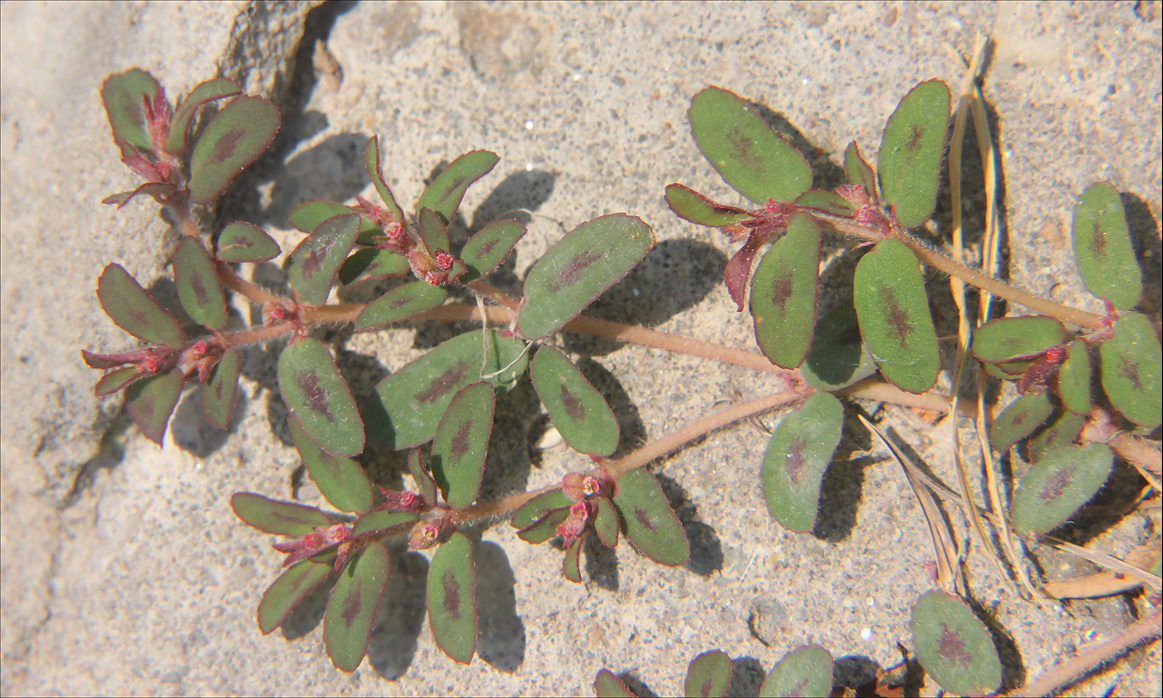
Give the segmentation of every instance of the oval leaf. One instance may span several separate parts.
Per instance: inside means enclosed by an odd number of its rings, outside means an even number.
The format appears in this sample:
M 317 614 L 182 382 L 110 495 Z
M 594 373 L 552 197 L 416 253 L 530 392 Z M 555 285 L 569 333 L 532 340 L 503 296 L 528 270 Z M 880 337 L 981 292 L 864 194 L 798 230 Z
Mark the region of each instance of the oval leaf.
M 279 358 L 278 377 L 280 391 L 292 415 L 312 441 L 326 452 L 335 455 L 356 455 L 364 449 L 364 426 L 347 386 L 326 346 L 317 339 L 306 337 L 292 342 L 283 351 Z
M 182 378 L 178 371 L 174 370 L 167 373 L 148 377 L 130 384 L 126 393 L 126 409 L 143 434 L 158 445 L 162 447 L 167 424 L 181 394 Z
M 594 388 L 575 365 L 557 348 L 546 345 L 540 348 L 531 363 L 530 374 L 534 388 L 544 404 L 553 424 L 570 447 L 581 453 L 608 456 L 617 448 L 620 430 L 617 420 L 601 393 Z
M 437 487 L 429 471 L 425 467 L 422 461 L 420 449 L 413 449 L 408 452 L 407 461 L 408 469 L 420 494 L 427 503 L 431 504 L 437 502 Z
M 331 565 L 314 563 L 310 560 L 302 560 L 289 568 L 278 577 L 264 593 L 258 608 L 257 619 L 260 630 L 264 636 L 282 625 L 297 605 L 315 588 L 329 576 L 332 570 Z
M 445 223 L 452 220 L 468 187 L 477 180 L 492 170 L 499 159 L 497 155 L 489 151 L 477 150 L 461 155 L 443 170 L 425 190 L 417 203 L 417 211 L 427 208 L 440 215 Z
M 517 330 L 529 339 L 541 339 L 559 330 L 613 285 L 627 275 L 649 252 L 655 241 L 653 230 L 639 218 L 623 214 L 609 214 L 582 224 L 566 235 L 532 266 L 525 281 L 525 302 L 518 315 Z
M 1108 183 L 1097 183 L 1084 191 L 1075 208 L 1072 235 L 1073 247 L 1080 273 L 1088 290 L 1097 297 L 1107 300 L 1117 309 L 1126 310 L 1136 306 L 1142 294 L 1141 274 L 1132 246 L 1124 209 L 1119 192 Z
M 420 514 L 409 512 L 399 512 L 384 510 L 380 510 L 367 513 L 361 516 L 354 525 L 352 531 L 353 538 L 368 536 L 373 536 L 381 537 L 405 533 L 411 530 L 415 524 L 420 518 Z
M 185 235 L 177 247 L 173 261 L 175 283 L 182 306 L 190 317 L 199 324 L 211 329 L 218 330 L 225 326 L 228 317 L 225 305 L 225 295 L 220 283 L 215 265 L 199 239 Z
M 584 544 L 585 534 L 583 533 L 582 537 L 570 540 L 566 548 L 562 566 L 563 576 L 568 580 L 576 584 L 580 584 L 582 580 L 580 565 L 580 555 Z
M 1046 454 L 1023 474 L 1014 493 L 1010 509 L 1013 528 L 1019 535 L 1033 536 L 1048 532 L 1066 521 L 1102 487 L 1112 470 L 1114 457 L 1110 448 L 1104 444 L 1091 444 L 1084 446 L 1066 446 Z
M 1047 392 L 1029 392 L 1018 398 L 994 419 L 989 429 L 990 442 L 994 450 L 1004 454 L 1015 444 L 1031 434 L 1051 416 L 1054 406 Z
M 637 698 L 637 696 L 633 693 L 611 672 L 607 669 L 602 669 L 596 676 L 593 685 L 595 693 L 598 698 Z
M 206 204 L 217 198 L 241 170 L 256 160 L 268 147 L 279 127 L 280 121 L 279 111 L 272 103 L 259 97 L 243 96 L 233 100 L 222 109 L 208 125 L 195 145 L 190 158 L 190 177 L 189 188 L 191 201 L 198 204 Z
M 185 341 L 185 334 L 175 317 L 159 305 L 157 301 L 140 286 L 119 264 L 109 264 L 103 271 L 98 281 L 97 296 L 107 315 L 120 327 L 132 335 L 148 343 L 166 346 L 173 349 L 181 349 Z
M 846 387 L 871 375 L 876 370 L 876 366 L 861 337 L 855 309 L 850 302 L 832 310 L 817 323 L 810 350 L 801 369 L 801 374 L 809 385 L 821 390 L 835 390 Z
M 325 303 L 337 272 L 347 257 L 355 243 L 359 226 L 359 217 L 354 214 L 346 214 L 329 218 L 318 226 L 308 237 L 301 241 L 291 254 L 288 275 L 290 286 L 297 294 L 300 302 L 316 305 Z
M 236 403 L 242 359 L 240 350 L 229 347 L 211 370 L 206 384 L 203 389 L 203 413 L 208 422 L 220 429 L 229 429 Z
M 907 392 L 923 393 L 934 385 L 940 365 L 939 350 L 920 267 L 914 254 L 903 244 L 893 239 L 886 239 L 877 244 L 857 265 L 854 282 L 855 292 L 854 299 L 860 330 L 877 365 L 888 380 Z
M 730 657 L 725 653 L 719 650 L 712 650 L 697 655 L 690 663 L 684 685 L 684 692 L 687 697 L 696 696 L 705 698 L 725 696 L 730 684 L 732 669 L 732 663 Z
M 846 148 L 844 165 L 846 176 L 852 184 L 862 186 L 872 201 L 878 200 L 878 191 L 876 183 L 876 175 L 872 168 L 864 159 L 860 153 L 857 143 L 853 140 Z
M 389 552 L 381 543 L 374 542 L 355 554 L 341 572 L 329 599 L 324 616 L 323 638 L 326 651 L 337 669 L 351 673 L 358 667 L 364 657 L 376 615 L 390 576 L 391 568 Z
M 378 329 L 394 323 L 415 317 L 441 305 L 447 296 L 447 292 L 443 287 L 430 285 L 422 281 L 415 281 L 393 289 L 365 306 L 357 318 L 354 331 L 359 332 Z
M 820 226 L 810 214 L 800 213 L 792 217 L 786 234 L 774 243 L 762 259 L 752 279 L 750 299 L 750 310 L 753 316 L 756 339 L 765 356 L 778 366 L 791 369 L 797 368 L 804 360 L 810 347 L 816 318 L 816 302 L 819 271 Z
M 617 544 L 619 531 L 619 524 L 617 512 L 607 497 L 596 497 L 595 502 L 594 529 L 603 545 L 609 548 L 615 548 Z
M 288 220 L 289 225 L 302 232 L 309 233 L 316 229 L 321 223 L 335 216 L 354 213 L 351 208 L 337 202 L 318 200 L 313 200 L 304 203 L 295 208 L 291 213 Z M 372 245 L 372 236 L 383 235 L 383 230 L 366 218 L 360 217 L 360 224 L 357 240 L 359 244 Z
M 693 136 L 699 148 L 728 184 L 754 202 L 764 206 L 769 198 L 789 204 L 811 187 L 812 175 L 810 166 L 802 154 L 774 132 L 750 104 L 731 92 L 715 87 L 708 87 L 693 97 L 689 115 Z
M 927 221 L 935 208 L 945 147 L 951 101 L 949 88 L 942 81 L 933 80 L 919 83 L 902 100 L 886 124 L 879 154 L 878 167 L 884 203 L 894 206 L 897 220 L 904 228 L 915 228 Z
M 833 677 L 833 659 L 829 651 L 820 646 L 811 645 L 799 647 L 783 657 L 767 676 L 760 690 L 760 697 L 765 698 L 778 698 L 786 696 L 827 696 L 832 693 Z
M 717 203 L 681 184 L 671 184 L 666 187 L 665 196 L 668 207 L 681 218 L 696 224 L 719 228 L 736 224 L 750 216 L 744 209 Z
M 1159 339 L 1146 316 L 1136 313 L 1128 313 L 1113 324 L 1114 337 L 1100 346 L 1100 363 L 1103 388 L 1112 405 L 1128 419 L 1136 424 L 1147 427 L 1158 426 L 1163 418 L 1163 382 L 1161 378 L 1163 359 Z
M 401 277 L 407 275 L 411 269 L 408 261 L 405 257 L 394 251 L 385 249 L 368 249 L 357 250 L 346 259 L 338 271 L 338 277 L 341 284 L 347 285 L 390 277 Z
M 94 390 L 96 396 L 103 396 L 115 393 L 125 388 L 134 382 L 147 376 L 137 370 L 137 366 L 127 366 L 111 371 L 103 376 L 97 383 Z
M 373 493 L 372 486 L 363 468 L 355 461 L 349 458 L 331 455 L 323 451 L 308 438 L 297 421 L 292 419 L 289 423 L 294 444 L 300 455 L 302 462 L 321 493 L 331 505 L 340 511 L 358 513 L 365 512 L 373 507 Z
M 511 523 L 516 529 L 523 529 L 533 524 L 553 510 L 568 509 L 574 502 L 560 489 L 554 489 L 536 496 L 519 508 L 512 518 Z
M 1075 442 L 1088 422 L 1088 417 L 1067 412 L 1061 412 L 1047 427 L 1039 432 L 1029 441 L 1030 461 L 1039 462 L 1046 454 L 1063 447 L 1071 445 Z
M 316 527 L 332 525 L 331 519 L 321 511 L 313 507 L 271 499 L 254 493 L 236 493 L 231 497 L 230 504 L 233 511 L 244 523 L 263 532 L 277 535 L 302 536 L 312 532 Z
M 135 68 L 108 77 L 104 82 L 101 89 L 101 95 L 115 142 L 124 142 L 143 152 L 151 152 L 153 147 L 145 122 L 143 98 L 148 97 L 152 100 L 161 89 L 160 84 L 147 72 Z
M 406 221 L 402 210 L 396 201 L 382 174 L 382 166 L 378 143 L 378 136 L 372 136 L 369 140 L 365 149 L 365 167 L 380 197 L 392 218 L 403 225 Z
M 431 467 L 433 478 L 443 494 L 446 502 L 452 509 L 462 509 L 471 505 L 478 493 L 487 454 L 489 438 L 492 430 L 495 405 L 494 391 L 490 384 L 481 382 L 464 387 L 455 395 L 440 420 L 435 433 L 431 455 Z
M 458 280 L 462 283 L 468 284 L 483 278 L 495 271 L 508 257 L 517 243 L 526 234 L 526 228 L 516 220 L 502 220 L 493 223 L 480 230 L 468 240 L 461 252 L 460 258 L 468 271 Z
M 487 380 L 496 387 L 511 387 L 525 371 L 527 360 L 523 355 L 524 343 L 518 340 L 499 336 L 494 330 L 489 332 L 485 365 L 482 372 L 482 335 L 479 331 L 460 335 L 440 345 L 381 381 L 365 410 L 370 443 L 378 447 L 396 450 L 415 447 L 433 438 L 438 422 L 455 394 L 468 384 L 480 381 L 483 375 L 498 373 Z
M 612 501 L 619 514 L 620 528 L 637 551 L 662 565 L 674 566 L 686 564 L 689 560 L 689 543 L 685 531 L 653 475 L 639 468 L 624 474 L 617 482 L 615 495 Z
M 839 195 L 829 191 L 817 190 L 809 190 L 798 197 L 795 202 L 797 206 L 810 208 L 837 216 L 850 217 L 855 216 L 855 208 L 853 204 Z
M 1023 317 L 1009 317 L 991 320 L 976 330 L 972 340 L 972 354 L 981 361 L 995 363 L 1037 356 L 1062 343 L 1066 335 L 1065 327 L 1055 318 L 1044 316 L 1027 316 Z
M 772 517 L 789 530 L 804 533 L 812 531 L 817 515 L 819 492 L 823 476 L 839 442 L 842 430 L 844 413 L 842 404 L 829 393 L 821 392 L 810 396 L 798 410 L 785 417 L 773 433 L 767 448 L 762 468 L 765 499 Z
M 165 151 L 171 155 L 180 156 L 186 152 L 190 128 L 200 108 L 212 101 L 240 94 L 242 90 L 234 80 L 217 78 L 199 84 L 179 103 L 171 120 L 170 131 L 164 146 Z
M 475 652 L 478 628 L 476 602 L 476 577 L 473 559 L 472 543 L 463 533 L 454 532 L 446 543 L 440 545 L 432 559 L 427 578 L 427 599 L 429 623 L 438 646 L 453 660 L 464 664 L 470 663 Z
M 568 508 L 551 510 L 534 523 L 520 530 L 517 535 L 520 539 L 532 544 L 539 544 L 551 539 L 558 535 L 557 528 L 569 518 L 570 512 Z
M 1058 393 L 1064 407 L 1071 412 L 1080 415 L 1088 414 L 1092 408 L 1091 388 L 1092 370 L 1088 345 L 1083 339 L 1076 339 L 1066 347 L 1066 356 L 1059 369 L 1057 379 Z
M 434 256 L 439 252 L 448 252 L 450 244 L 445 224 L 435 212 L 427 208 L 422 208 L 419 213 L 418 220 L 418 233 L 425 248 Z
M 1001 664 L 992 637 L 984 625 L 961 599 L 945 592 L 934 590 L 923 595 L 913 606 L 911 616 L 911 629 L 914 648 L 923 667 L 941 687 L 952 693 L 962 695 L 984 695 L 993 691 L 1000 685 L 1002 678 Z
M 241 222 L 235 222 L 226 226 L 218 238 L 217 258 L 223 261 L 235 263 L 243 262 L 258 263 L 269 261 L 280 254 L 281 249 L 271 236 L 257 226 Z

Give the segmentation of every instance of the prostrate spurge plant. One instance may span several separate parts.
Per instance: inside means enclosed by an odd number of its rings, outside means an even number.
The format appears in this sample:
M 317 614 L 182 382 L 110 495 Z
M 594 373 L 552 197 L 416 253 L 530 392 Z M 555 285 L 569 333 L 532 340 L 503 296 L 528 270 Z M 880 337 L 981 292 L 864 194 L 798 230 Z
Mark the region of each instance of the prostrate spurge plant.
M 950 92 L 942 82 L 923 82 L 907 95 L 887 123 L 875 170 L 852 144 L 844 155 L 849 183 L 831 191 L 812 190 L 812 168 L 744 100 L 712 87 L 695 96 L 689 113 L 696 143 L 727 182 L 755 205 L 720 204 L 677 183 L 666 188 L 667 203 L 683 219 L 723 230 L 743 246 L 726 265 L 725 286 L 740 309 L 748 307 L 763 356 L 587 318 L 580 313 L 650 253 L 655 237 L 647 223 L 623 213 L 602 216 L 574 228 L 530 267 L 518 300 L 487 283 L 526 231 L 515 219 L 494 222 L 473 235 L 456 255 L 447 230 L 468 187 L 495 167 L 497 155 L 477 150 L 454 159 L 406 214 L 384 181 L 376 138 L 366 144 L 366 167 L 380 201 L 308 202 L 292 212 L 290 224 L 307 234 L 288 257 L 289 299 L 249 283 L 230 265 L 274 260 L 282 250 L 261 228 L 235 221 L 205 240 L 191 206 L 214 203 L 238 172 L 265 151 L 280 124 L 276 107 L 222 79 L 203 83 L 171 109 L 158 82 L 140 69 L 109 77 L 101 91 L 123 162 L 146 180 L 138 189 L 105 199 L 120 206 L 145 193 L 173 212 L 183 237 L 171 256 L 181 309 L 203 330 L 195 337 L 118 265 L 107 266 L 98 283 L 98 300 L 114 321 L 146 346 L 116 354 L 83 353 L 86 364 L 107 371 L 96 387 L 100 396 L 126 390 L 126 409 L 147 437 L 160 444 L 185 382 L 202 382 L 205 418 L 222 429 L 230 424 L 241 366 L 240 346 L 284 337 L 277 376 L 296 449 L 333 513 L 248 492 L 232 496 L 233 511 L 250 526 L 284 538 L 274 544 L 286 569 L 264 593 L 257 612 L 260 631 L 270 633 L 319 585 L 331 584 L 322 636 L 335 667 L 351 672 L 361 663 L 392 568 L 386 539 L 406 535 L 411 549 L 433 549 L 425 599 L 435 642 L 456 661 L 471 662 L 477 637 L 474 543 L 461 529 L 483 519 L 509 513 L 521 539 L 535 543 L 561 538 L 566 579 L 581 581 L 580 554 L 590 536 L 610 548 L 624 535 L 637 551 L 667 566 L 689 561 L 687 535 L 657 481 L 643 466 L 708 432 L 779 405 L 803 401 L 774 431 L 760 473 L 771 516 L 792 531 L 807 532 L 815 525 L 821 480 L 841 436 L 845 408 L 835 395 L 950 408 L 941 396 L 908 397 L 931 390 L 941 361 L 919 261 L 1042 314 L 994 320 L 977 329 L 969 349 L 993 376 L 1017 381 L 1022 395 L 994 421 L 989 438 L 1000 453 L 1028 437 L 1034 464 L 1018 482 L 1009 511 L 991 512 L 1027 541 L 1064 523 L 1102 487 L 1118 454 L 1146 472 L 1159 472 L 1136 435 L 1117 432 L 1123 417 L 1144 432 L 1160 424 L 1160 347 L 1150 319 L 1132 311 L 1142 291 L 1118 192 L 1106 184 L 1086 190 L 1075 213 L 1075 250 L 1086 286 L 1109 304 L 1102 318 L 1021 293 L 927 248 L 905 231 L 924 225 L 935 209 L 950 113 Z M 619 423 L 601 394 L 550 340 L 562 330 L 594 333 L 767 370 L 788 369 L 789 389 L 717 413 L 616 460 Z M 593 459 L 592 470 L 567 474 L 555 487 L 478 502 L 498 391 L 511 389 L 526 374 L 566 444 Z M 351 322 L 359 333 L 418 318 L 502 323 L 450 339 L 381 381 L 369 403 L 358 407 L 327 346 L 311 334 L 318 323 Z M 1001 682 L 1000 664 L 986 628 L 957 595 L 933 590 L 913 608 L 914 647 L 922 664 L 941 686 L 956 692 L 992 692 Z M 816 317 L 822 231 L 828 227 L 872 245 L 856 267 L 853 303 Z M 831 654 L 819 647 L 796 650 L 769 675 L 765 693 L 831 686 Z M 376 488 L 356 459 L 369 447 L 405 451 L 414 492 Z M 691 662 L 687 692 L 721 696 L 728 688 L 730 659 L 714 651 Z M 331 289 L 388 278 L 409 278 L 368 304 L 328 304 Z M 228 333 L 227 289 L 263 306 L 262 325 Z M 603 696 L 626 692 L 620 679 L 603 670 L 594 687 Z M 191 143 L 202 106 L 226 100 Z M 448 301 L 454 286 L 478 297 L 477 307 Z M 1148 583 L 1158 589 L 1158 557 Z M 872 378 L 877 371 L 900 391 Z

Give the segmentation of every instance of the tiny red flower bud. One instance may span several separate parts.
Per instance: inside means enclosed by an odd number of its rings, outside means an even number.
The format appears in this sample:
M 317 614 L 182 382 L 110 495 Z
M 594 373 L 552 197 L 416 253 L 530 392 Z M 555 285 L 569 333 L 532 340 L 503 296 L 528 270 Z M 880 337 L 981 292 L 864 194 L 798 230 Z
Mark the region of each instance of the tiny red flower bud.
M 437 250 L 435 256 L 435 262 L 438 268 L 446 271 L 450 269 L 454 261 L 454 257 L 451 255 L 441 250 Z

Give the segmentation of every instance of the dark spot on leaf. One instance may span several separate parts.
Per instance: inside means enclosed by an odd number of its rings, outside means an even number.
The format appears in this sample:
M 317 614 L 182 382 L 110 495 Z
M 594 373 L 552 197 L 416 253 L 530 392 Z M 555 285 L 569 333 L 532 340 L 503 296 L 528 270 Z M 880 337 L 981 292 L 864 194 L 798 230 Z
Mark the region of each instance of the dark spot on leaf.
M 427 390 L 414 395 L 414 400 L 420 404 L 432 403 L 448 392 L 452 387 L 457 385 L 462 381 L 469 366 L 469 361 L 462 361 L 447 370 L 442 374 L 432 380 Z
M 304 276 L 308 276 L 317 273 L 330 250 L 330 246 L 324 246 L 308 251 L 304 258 L 301 266 Z
M 455 620 L 460 620 L 460 587 L 455 575 L 451 570 L 444 570 L 441 580 L 443 591 L 442 607 Z
M 297 379 L 298 386 L 302 391 L 307 402 L 307 407 L 313 412 L 323 417 L 330 423 L 335 423 L 335 418 L 330 412 L 327 394 L 323 387 L 319 385 L 318 378 L 314 370 L 309 369 L 300 373 Z
M 215 383 L 215 396 L 217 400 L 221 401 L 224 397 L 224 392 L 226 381 L 224 380 L 220 380 Z
M 705 677 L 702 683 L 699 687 L 698 695 L 703 696 L 708 696 L 712 695 L 711 690 L 713 683 L 711 677 Z
M 1024 422 L 1029 415 L 1028 411 L 1019 411 L 1014 414 L 1012 423 L 1015 428 L 1019 428 Z
M 808 694 L 804 693 L 807 689 L 808 681 L 807 679 L 802 679 L 789 690 L 787 694 L 789 698 L 803 698 Z
M 793 485 L 798 485 L 802 478 L 805 464 L 803 454 L 804 442 L 801 437 L 795 436 L 789 443 L 788 447 L 786 471 L 790 480 Z
M 410 303 L 414 300 L 412 297 L 407 296 L 403 296 L 393 301 L 389 306 L 390 310 L 398 310 L 404 307 Z
M 238 142 L 246 133 L 246 129 L 240 125 L 232 128 L 221 136 L 215 143 L 210 157 L 209 164 L 215 166 L 220 164 L 233 157 Z
M 1139 392 L 1143 392 L 1143 388 L 1140 375 L 1138 369 L 1138 364 L 1132 361 L 1129 356 L 1122 356 L 1121 374 L 1131 382 L 1135 391 Z
M 477 257 L 481 257 L 489 255 L 495 246 L 498 244 L 499 240 L 497 239 L 493 239 L 484 243 L 477 253 Z
M 343 608 L 341 616 L 345 623 L 345 627 L 349 629 L 353 626 L 361 610 L 362 600 L 359 587 L 354 587 L 349 590 L 347 595 L 343 601 Z
M 581 421 L 585 416 L 585 407 L 581 400 L 576 397 L 571 393 L 566 385 L 563 382 L 561 386 L 560 397 L 566 411 L 570 418 L 576 421 Z
M 199 304 L 207 302 L 207 292 L 206 287 L 200 274 L 195 274 L 190 278 L 191 287 Z
M 1055 471 L 1046 481 L 1039 496 L 1044 501 L 1049 502 L 1059 498 L 1070 484 L 1073 478 L 1073 468 L 1068 467 L 1064 467 Z
M 653 522 L 650 518 L 647 511 L 637 508 L 635 510 L 635 518 L 643 527 L 652 532 L 656 530 Z
M 938 652 L 940 656 L 951 662 L 965 666 L 971 665 L 972 658 L 967 650 L 965 642 L 957 632 L 951 632 L 945 622 L 941 622 L 942 634 L 938 644 Z
M 902 307 L 894 292 L 888 288 L 881 288 L 879 294 L 882 305 L 888 309 L 888 315 L 887 319 L 902 348 L 908 348 L 908 336 L 914 329 L 906 309 Z
M 550 291 L 555 293 L 578 282 L 585 270 L 592 264 L 602 258 L 602 254 L 587 250 L 576 255 L 559 270 L 556 276 L 548 286 Z
M 726 133 L 726 137 L 732 149 L 732 155 L 734 160 L 740 161 L 748 169 L 752 171 L 758 171 L 763 167 L 762 159 L 752 150 L 753 146 L 753 142 L 747 136 L 737 129 L 732 129 Z
M 906 144 L 906 149 L 914 154 L 920 147 L 922 138 L 924 134 L 924 129 L 918 124 L 913 124 L 911 128 L 910 136 Z
M 442 203 L 451 199 L 458 191 L 462 191 L 472 182 L 471 178 L 465 176 L 461 176 L 454 179 L 450 182 L 450 186 L 445 191 L 439 199 Z
M 781 313 L 786 313 L 786 304 L 791 296 L 793 291 L 792 272 L 790 270 L 775 280 L 772 286 L 772 293 L 771 300 L 773 304 L 778 306 Z
M 1102 257 L 1105 253 L 1105 246 L 1106 240 L 1098 222 L 1093 222 L 1090 243 L 1090 249 L 1092 254 L 1097 257 Z
M 454 461 L 459 460 L 469 449 L 469 434 L 474 420 L 470 419 L 462 423 L 453 437 L 451 444 L 451 456 Z

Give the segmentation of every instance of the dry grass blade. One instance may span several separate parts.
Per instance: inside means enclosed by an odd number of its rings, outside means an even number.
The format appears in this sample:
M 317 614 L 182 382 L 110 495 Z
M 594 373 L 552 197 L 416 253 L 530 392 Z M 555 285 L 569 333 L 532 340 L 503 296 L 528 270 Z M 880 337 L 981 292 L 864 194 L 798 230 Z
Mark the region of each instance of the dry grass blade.
M 1056 598 L 1096 598 L 1124 593 L 1144 584 L 1145 579 L 1141 575 L 1152 576 L 1146 569 L 1161 555 L 1158 542 L 1150 545 L 1138 546 L 1131 551 L 1123 562 L 1141 572 L 1140 576 L 1126 574 L 1112 570 L 1106 570 L 1080 578 L 1047 582 L 1044 587 L 1047 593 Z

